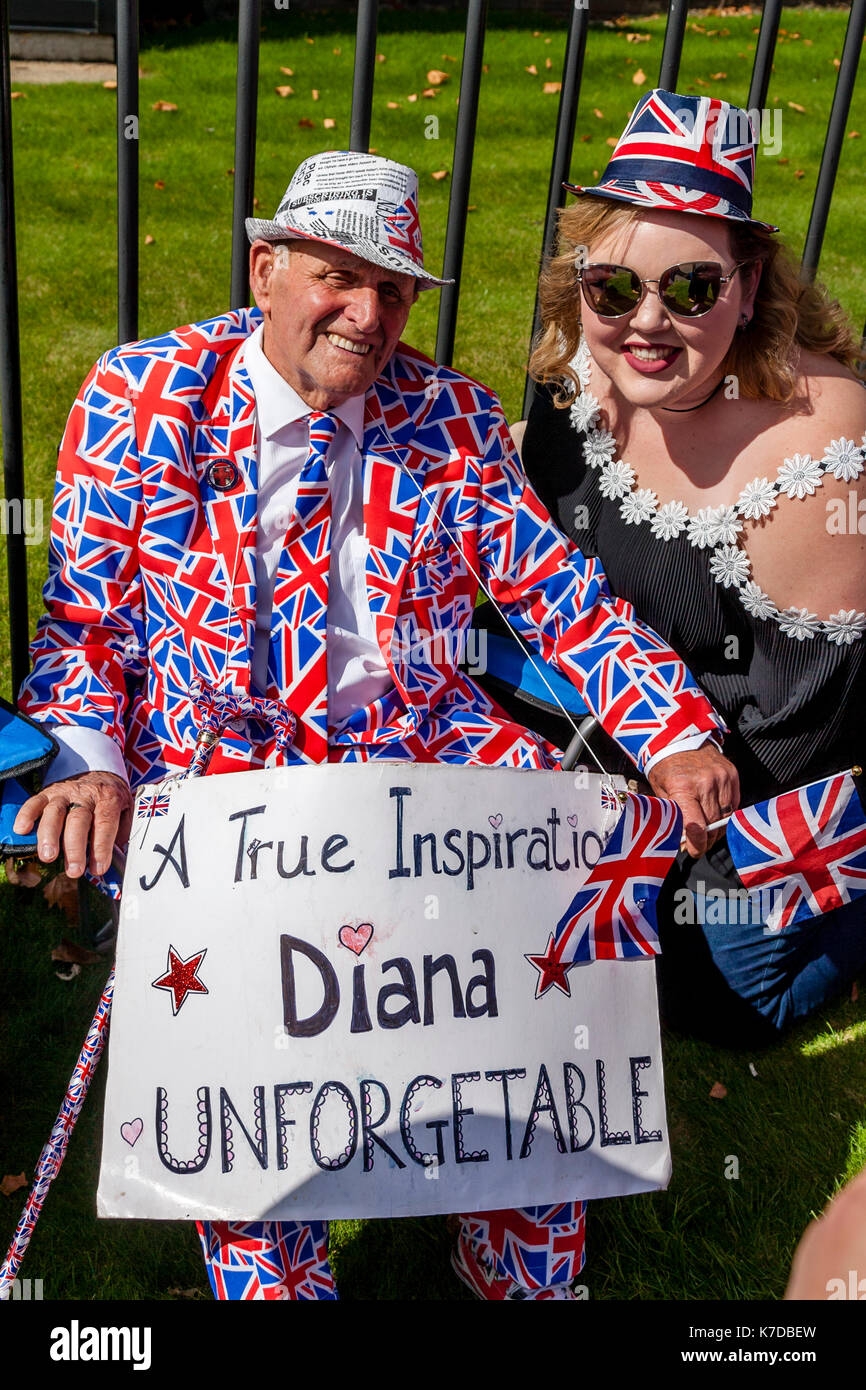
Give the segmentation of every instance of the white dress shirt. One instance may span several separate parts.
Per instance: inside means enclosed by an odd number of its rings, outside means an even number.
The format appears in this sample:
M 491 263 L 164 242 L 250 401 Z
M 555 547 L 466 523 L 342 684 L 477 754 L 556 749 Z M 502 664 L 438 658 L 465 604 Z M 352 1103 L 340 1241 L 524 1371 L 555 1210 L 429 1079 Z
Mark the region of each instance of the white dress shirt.
M 353 397 L 329 412 L 339 423 L 326 463 L 332 506 L 327 643 L 329 725 L 333 727 L 389 690 L 394 684 L 377 642 L 366 594 L 365 568 L 368 546 L 363 531 L 362 458 L 364 397 Z M 256 614 L 252 674 L 255 688 L 266 691 L 274 584 L 285 534 L 295 508 L 299 477 L 308 452 L 310 408 L 271 364 L 262 350 L 263 326 L 259 326 L 238 351 L 249 375 L 256 399 L 258 482 L 256 546 Z M 66 724 L 51 726 L 60 749 L 43 778 L 46 785 L 85 771 L 108 771 L 127 778 L 122 750 L 111 736 L 82 726 Z M 647 763 L 647 772 L 658 759 L 701 746 L 708 736 L 701 734 L 679 740 Z

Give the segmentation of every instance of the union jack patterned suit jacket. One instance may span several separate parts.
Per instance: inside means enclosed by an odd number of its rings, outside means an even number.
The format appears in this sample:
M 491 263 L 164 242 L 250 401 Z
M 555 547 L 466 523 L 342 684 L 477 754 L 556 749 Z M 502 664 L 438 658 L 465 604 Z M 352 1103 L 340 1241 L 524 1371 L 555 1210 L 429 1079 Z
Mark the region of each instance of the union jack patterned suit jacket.
M 195 675 L 233 692 L 249 692 L 255 627 L 256 415 L 254 394 L 237 350 L 261 319 L 257 310 L 242 310 L 110 352 L 92 369 L 73 407 L 59 455 L 45 602 L 20 703 L 31 716 L 98 729 L 120 742 L 133 787 L 186 767 L 197 728 L 188 690 Z M 366 395 L 362 454 L 367 597 L 394 688 L 331 732 L 329 757 L 336 762 L 389 758 L 537 768 L 555 765 L 552 747 L 514 723 L 457 665 L 478 590 L 473 567 L 534 649 L 570 677 L 602 724 L 639 766 L 679 737 L 725 727 L 676 655 L 635 618 L 630 605 L 609 595 L 602 569 L 562 538 L 526 481 L 497 398 L 474 381 L 402 345 Z M 273 745 L 229 731 L 210 767 L 215 772 L 262 766 Z M 216 491 L 207 480 L 208 465 L 229 458 L 238 467 L 239 483 L 229 492 Z M 452 640 L 426 643 L 414 635 L 444 634 Z

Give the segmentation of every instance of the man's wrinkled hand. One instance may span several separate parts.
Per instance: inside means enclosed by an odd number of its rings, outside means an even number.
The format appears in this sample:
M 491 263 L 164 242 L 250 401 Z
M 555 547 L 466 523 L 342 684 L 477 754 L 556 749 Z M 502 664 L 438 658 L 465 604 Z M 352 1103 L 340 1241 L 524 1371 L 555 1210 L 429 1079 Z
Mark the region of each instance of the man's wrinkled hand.
M 736 768 L 710 741 L 697 750 L 672 755 L 657 762 L 647 776 L 653 791 L 658 796 L 674 801 L 683 813 L 683 828 L 688 852 L 694 857 L 699 857 L 725 832 L 721 829 L 708 833 L 706 827 L 739 807 L 739 778 Z
M 90 872 L 97 876 L 103 875 L 110 866 L 115 842 L 128 836 L 133 800 L 127 782 L 115 774 L 101 771 L 84 773 L 50 785 L 26 801 L 17 814 L 14 825 L 15 833 L 26 834 L 38 823 L 37 850 L 39 859 L 46 864 L 54 861 L 63 846 L 66 873 L 71 878 L 81 877 L 87 865 L 88 841 L 90 846 Z

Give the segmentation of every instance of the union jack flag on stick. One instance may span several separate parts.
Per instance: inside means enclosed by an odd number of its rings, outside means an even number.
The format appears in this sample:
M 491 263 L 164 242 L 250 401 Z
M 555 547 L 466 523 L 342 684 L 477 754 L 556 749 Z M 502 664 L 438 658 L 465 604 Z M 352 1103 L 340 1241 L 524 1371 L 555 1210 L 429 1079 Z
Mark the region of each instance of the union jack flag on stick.
M 682 815 L 675 803 L 657 798 L 627 794 L 622 814 L 599 860 L 550 935 L 546 954 L 525 957 L 539 973 L 536 989 L 537 999 L 553 986 L 570 995 L 567 973 L 573 966 L 597 960 L 636 959 L 659 953 L 655 899 L 680 846 Z
M 851 772 L 843 772 L 735 812 L 728 822 L 727 839 L 732 859 L 745 888 L 751 893 L 771 889 L 773 906 L 765 924 L 776 931 L 796 922 L 831 911 L 866 893 L 866 819 Z

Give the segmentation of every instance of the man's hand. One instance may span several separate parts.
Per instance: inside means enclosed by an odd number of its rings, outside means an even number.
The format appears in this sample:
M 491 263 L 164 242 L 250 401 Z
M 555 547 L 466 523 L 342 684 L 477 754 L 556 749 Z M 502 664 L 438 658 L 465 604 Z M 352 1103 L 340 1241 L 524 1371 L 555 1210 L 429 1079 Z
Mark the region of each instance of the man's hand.
M 37 844 L 38 858 L 46 864 L 57 858 L 62 838 L 65 860 L 65 871 L 70 878 L 79 878 L 86 868 L 88 840 L 90 838 L 90 871 L 96 875 L 103 875 L 110 867 L 114 845 L 120 835 L 128 836 L 132 805 L 132 795 L 125 781 L 111 772 L 85 772 L 50 785 L 23 804 L 15 820 L 14 831 L 26 835 L 38 821 Z
M 726 759 L 711 741 L 694 751 L 675 754 L 657 762 L 647 776 L 655 795 L 675 801 L 683 813 L 686 848 L 693 857 L 699 857 L 721 836 L 722 830 L 708 833 L 706 827 L 739 807 L 739 780 L 736 768 Z

